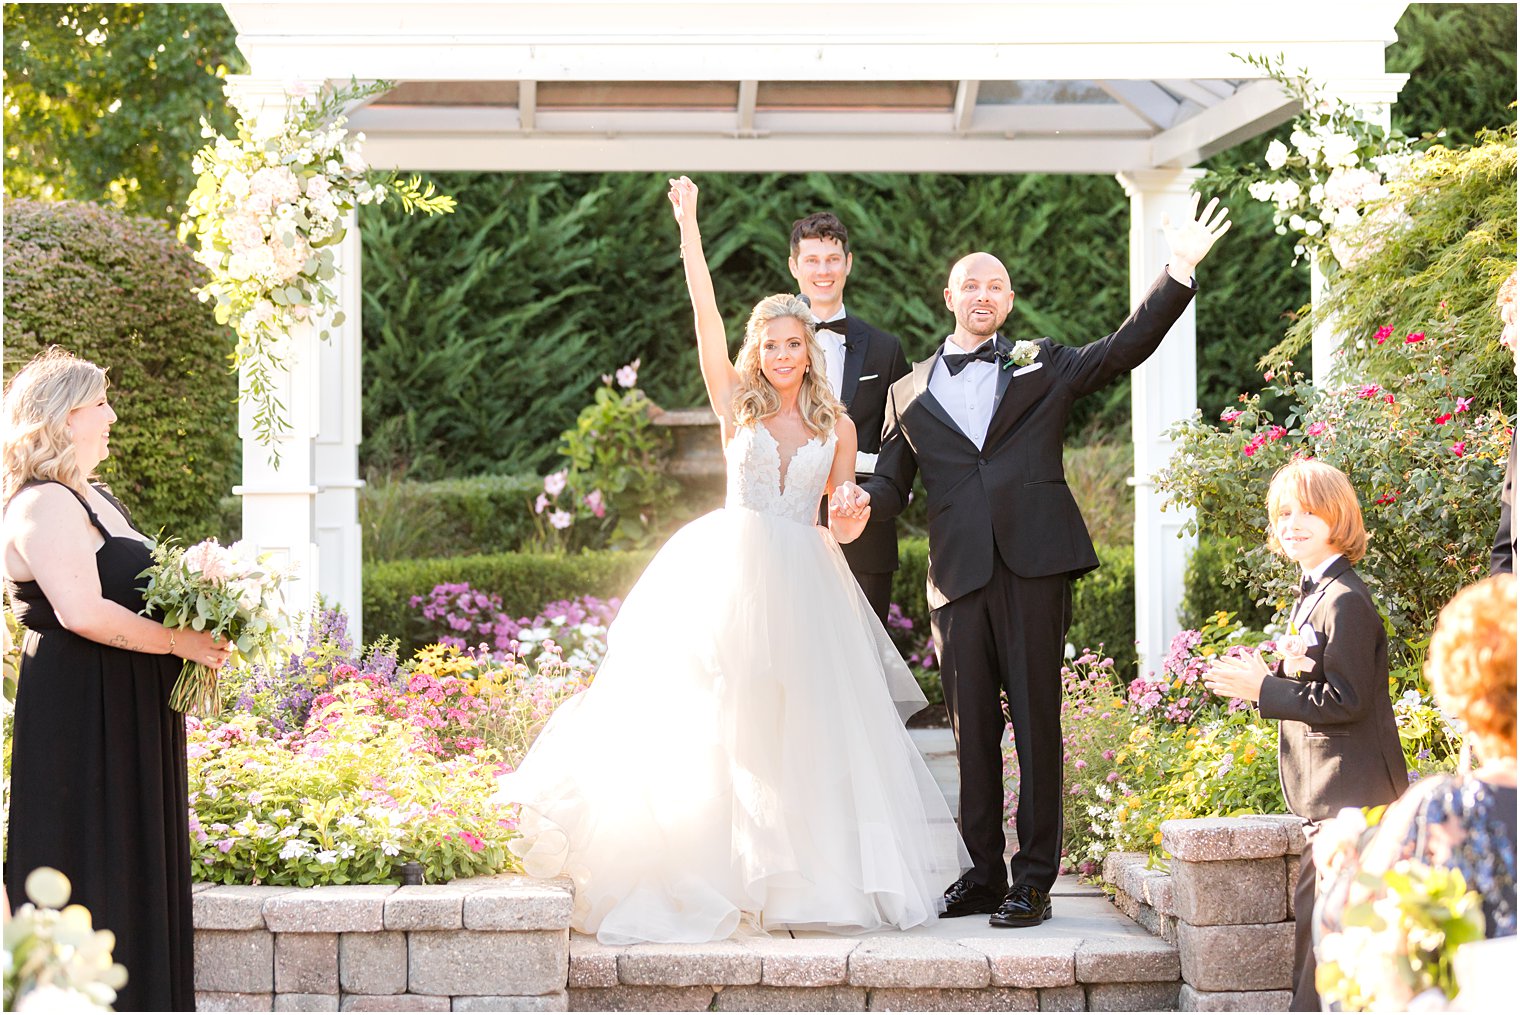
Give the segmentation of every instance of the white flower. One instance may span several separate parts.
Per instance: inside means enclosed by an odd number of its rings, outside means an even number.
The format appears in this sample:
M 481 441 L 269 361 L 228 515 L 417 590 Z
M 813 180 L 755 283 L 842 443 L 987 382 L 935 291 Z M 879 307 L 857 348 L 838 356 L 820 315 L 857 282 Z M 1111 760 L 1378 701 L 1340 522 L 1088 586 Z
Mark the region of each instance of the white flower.
M 568 511 L 562 510 L 557 510 L 550 513 L 548 517 L 549 522 L 555 529 L 560 530 L 568 528 L 573 522 L 573 517 Z
M 55 1013 L 101 1012 L 105 1009 L 94 1001 L 88 994 L 76 989 L 56 986 L 48 982 L 20 995 L 14 1010 L 18 1013 L 28 1012 Z
M 1273 184 L 1267 181 L 1253 181 L 1247 188 L 1250 195 L 1254 200 L 1265 202 L 1273 199 L 1274 191 L 1275 193 Z
M 235 198 L 241 198 L 248 193 L 250 185 L 249 178 L 237 168 L 233 167 L 229 169 L 221 184 L 221 191 Z
M 544 492 L 550 497 L 556 497 L 564 490 L 568 476 L 568 470 L 560 470 L 545 476 L 544 481 Z
M 331 865 L 336 863 L 338 856 L 337 850 L 323 850 L 315 853 L 315 858 L 318 863 L 325 865 Z
M 1305 222 L 1303 230 L 1308 236 L 1318 236 L 1323 229 L 1323 224 L 1320 220 L 1312 219 Z
M 1274 170 L 1282 168 L 1289 156 L 1288 148 L 1279 140 L 1273 140 L 1269 145 L 1265 154 L 1265 160 L 1268 167 Z
M 279 854 L 280 858 L 287 860 L 300 858 L 310 854 L 313 848 L 311 844 L 303 839 L 291 838 L 286 841 Z
M 1290 205 L 1296 202 L 1302 196 L 1302 189 L 1299 182 L 1289 179 L 1279 181 L 1272 186 L 1272 196 L 1274 201 L 1280 205 Z
M 640 363 L 640 358 L 635 360 L 616 371 L 617 383 L 624 388 L 632 388 L 637 382 L 637 376 Z
M 1311 161 L 1320 150 L 1321 143 L 1319 138 L 1296 128 L 1290 135 L 1290 142 L 1294 148 Z
M 1325 163 L 1332 168 L 1355 166 L 1358 160 L 1357 153 L 1358 142 L 1353 138 L 1344 134 L 1335 133 L 1323 138 L 1321 151 Z
M 1299 232 L 1304 232 L 1306 221 L 1303 216 L 1295 213 L 1288 218 L 1288 227 L 1293 230 Z

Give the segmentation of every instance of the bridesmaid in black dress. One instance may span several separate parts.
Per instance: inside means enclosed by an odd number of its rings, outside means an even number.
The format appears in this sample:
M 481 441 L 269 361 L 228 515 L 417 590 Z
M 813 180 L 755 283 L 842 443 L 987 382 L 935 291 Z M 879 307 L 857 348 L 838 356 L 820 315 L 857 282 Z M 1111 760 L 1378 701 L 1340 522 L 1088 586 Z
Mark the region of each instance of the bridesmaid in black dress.
M 24 878 L 39 865 L 57 868 L 73 882 L 73 900 L 91 910 L 95 926 L 115 933 L 115 959 L 126 967 L 130 979 L 116 1001 L 117 1010 L 194 1010 L 186 748 L 183 718 L 167 706 L 183 658 L 218 667 L 227 660 L 227 646 L 199 631 L 172 630 L 142 615 L 141 573 L 151 562 L 148 545 L 116 498 L 87 480 L 107 454 L 114 414 L 107 400 L 105 371 L 56 348 L 40 355 L 16 375 L 4 397 L 7 442 L 3 465 L 5 572 L 15 612 L 26 628 L 16 701 L 5 887 L 13 905 L 25 901 Z

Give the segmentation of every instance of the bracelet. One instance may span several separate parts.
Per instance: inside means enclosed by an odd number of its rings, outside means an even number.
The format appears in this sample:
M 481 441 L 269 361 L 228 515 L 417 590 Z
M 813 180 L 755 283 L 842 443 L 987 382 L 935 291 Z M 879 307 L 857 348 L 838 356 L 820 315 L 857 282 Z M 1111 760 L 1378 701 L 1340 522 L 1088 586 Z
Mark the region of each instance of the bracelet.
M 176 633 L 174 629 L 169 629 L 169 644 L 165 654 L 173 654 L 176 644 Z

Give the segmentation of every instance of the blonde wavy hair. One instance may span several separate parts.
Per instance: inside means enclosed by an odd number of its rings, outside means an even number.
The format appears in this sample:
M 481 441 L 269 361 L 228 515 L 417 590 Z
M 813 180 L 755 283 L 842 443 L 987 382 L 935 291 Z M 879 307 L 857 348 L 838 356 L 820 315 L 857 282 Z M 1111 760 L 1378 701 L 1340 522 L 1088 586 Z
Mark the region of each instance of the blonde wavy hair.
M 74 410 L 96 403 L 104 394 L 108 384 L 105 370 L 54 345 L 31 360 L 10 382 L 3 397 L 6 440 L 3 455 L 3 500 L 4 504 L 26 483 L 37 480 L 57 480 L 85 496 L 89 477 L 80 469 L 68 427 L 68 415 Z
M 821 436 L 831 433 L 845 408 L 833 393 L 823 371 L 824 357 L 814 335 L 815 327 L 809 306 L 796 296 L 782 293 L 767 297 L 756 305 L 746 325 L 744 341 L 736 358 L 735 367 L 741 381 L 732 401 L 732 415 L 736 426 L 756 423 L 773 415 L 780 410 L 780 395 L 761 370 L 761 344 L 767 336 L 767 326 L 774 320 L 790 317 L 800 322 L 805 329 L 809 367 L 804 376 L 798 400 L 799 409 L 807 429 Z

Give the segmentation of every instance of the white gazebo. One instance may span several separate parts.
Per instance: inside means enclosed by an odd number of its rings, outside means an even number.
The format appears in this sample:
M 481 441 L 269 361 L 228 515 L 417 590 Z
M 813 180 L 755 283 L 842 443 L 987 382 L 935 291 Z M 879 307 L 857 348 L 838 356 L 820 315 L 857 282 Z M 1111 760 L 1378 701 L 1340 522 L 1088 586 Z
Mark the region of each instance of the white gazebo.
M 398 84 L 351 115 L 372 165 L 406 170 L 725 172 L 774 171 L 1114 174 L 1130 197 L 1130 291 L 1137 300 L 1164 265 L 1160 217 L 1185 215 L 1199 161 L 1281 124 L 1298 110 L 1292 101 L 1233 54 L 1278 54 L 1375 118 L 1384 118 L 1407 76 L 1384 72 L 1384 52 L 1406 3 L 1285 1 L 1272 7 L 1224 2 L 1044 2 L 840 0 L 822 4 L 744 0 L 544 0 L 497 3 L 339 2 L 225 3 L 251 71 L 232 85 L 277 116 L 290 83 L 384 79 Z M 359 617 L 361 584 L 357 449 L 360 438 L 360 233 L 353 229 L 341 249 L 343 323 L 329 344 L 309 341 L 282 382 L 291 420 L 277 468 L 251 442 L 244 453 L 244 536 L 300 563 L 306 596 L 318 591 Z M 1175 629 L 1190 541 L 1178 537 L 1186 517 L 1167 508 L 1148 480 L 1172 451 L 1162 432 L 1196 409 L 1196 321 L 1191 309 L 1133 379 L 1137 636 L 1145 665 L 1157 665 Z

